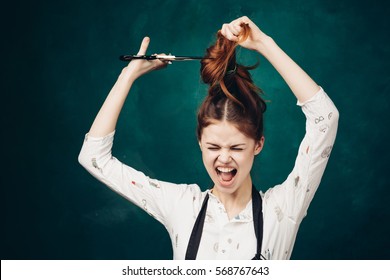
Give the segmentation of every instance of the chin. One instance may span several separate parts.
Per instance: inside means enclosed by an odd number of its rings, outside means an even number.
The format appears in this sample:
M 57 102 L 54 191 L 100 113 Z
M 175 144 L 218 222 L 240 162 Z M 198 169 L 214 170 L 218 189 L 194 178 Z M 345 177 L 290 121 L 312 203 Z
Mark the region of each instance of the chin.
M 234 182 L 231 184 L 230 185 L 222 184 L 217 180 L 215 181 L 214 182 L 214 188 L 216 188 L 218 192 L 228 194 L 232 194 L 236 192 L 239 188 L 239 185 L 235 184 Z

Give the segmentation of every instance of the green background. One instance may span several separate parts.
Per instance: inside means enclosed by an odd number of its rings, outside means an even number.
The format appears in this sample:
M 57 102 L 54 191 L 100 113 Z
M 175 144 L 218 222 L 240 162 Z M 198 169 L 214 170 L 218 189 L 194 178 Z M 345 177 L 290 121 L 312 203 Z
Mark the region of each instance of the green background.
M 129 1 L 40 1 L 13 1 L 2 8 L 2 81 L 1 106 L 2 110 L 1 235 L 0 258 L 5 259 L 171 259 L 172 255 L 170 240 L 162 225 L 90 176 L 78 163 L 77 158 L 83 139 L 103 101 L 124 65 L 117 57 L 121 54 L 136 53 L 143 35 L 151 36 L 150 53 L 169 52 L 178 55 L 203 55 L 221 25 L 243 15 L 249 16 L 326 90 L 340 111 L 339 131 L 334 149 L 320 187 L 300 228 L 292 257 L 296 259 L 389 259 L 389 148 L 388 142 L 390 81 L 389 76 L 389 5 L 387 1 L 320 0 L 304 1 L 247 0 L 207 1 L 203 0 Z M 199 62 L 178 62 L 163 70 L 149 74 L 136 82 L 123 110 L 117 128 L 114 156 L 154 178 L 177 183 L 198 183 L 204 190 L 211 185 L 203 166 L 195 135 L 196 111 L 207 90 L 199 79 Z M 304 133 L 304 117 L 287 86 L 267 61 L 260 57 L 260 67 L 253 72 L 254 81 L 266 92 L 265 98 L 269 100 L 265 123 L 266 144 L 253 169 L 253 180 L 259 189 L 265 190 L 284 180 L 292 168 L 299 143 Z M 256 56 L 243 49 L 239 54 L 240 61 L 251 64 L 256 62 Z

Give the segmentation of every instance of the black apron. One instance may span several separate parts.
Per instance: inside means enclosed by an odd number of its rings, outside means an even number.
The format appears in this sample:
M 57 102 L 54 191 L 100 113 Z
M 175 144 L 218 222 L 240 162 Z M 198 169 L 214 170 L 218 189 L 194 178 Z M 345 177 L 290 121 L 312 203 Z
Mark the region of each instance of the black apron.
M 185 260 L 195 260 L 197 255 L 203 230 L 209 196 L 208 193 L 204 200 L 200 211 L 194 225 L 190 238 L 186 253 Z M 256 255 L 251 260 L 257 260 L 266 259 L 261 255 L 261 251 L 263 232 L 263 225 L 262 204 L 262 200 L 259 193 L 253 185 L 252 188 L 252 201 L 253 217 L 253 221 L 255 233 L 257 240 L 257 251 Z

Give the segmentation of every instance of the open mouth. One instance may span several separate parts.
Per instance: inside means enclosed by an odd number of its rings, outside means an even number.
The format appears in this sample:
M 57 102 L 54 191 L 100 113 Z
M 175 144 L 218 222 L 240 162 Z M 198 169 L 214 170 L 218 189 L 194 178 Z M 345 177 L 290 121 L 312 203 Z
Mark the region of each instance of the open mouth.
M 229 167 L 217 167 L 215 170 L 221 182 L 222 183 L 227 184 L 231 183 L 237 173 L 237 169 Z

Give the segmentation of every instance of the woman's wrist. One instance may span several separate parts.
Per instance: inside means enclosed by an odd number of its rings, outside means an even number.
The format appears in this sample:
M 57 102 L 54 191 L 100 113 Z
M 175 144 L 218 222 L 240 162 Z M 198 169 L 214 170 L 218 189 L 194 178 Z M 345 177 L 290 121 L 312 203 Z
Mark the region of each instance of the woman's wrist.
M 265 35 L 260 41 L 259 39 L 255 46 L 255 50 L 261 54 L 262 55 L 266 57 L 270 54 L 274 48 L 278 46 L 276 44 L 272 37 Z
M 127 67 L 123 68 L 118 78 L 118 80 L 121 80 L 125 81 L 130 84 L 134 83 L 134 82 L 138 77 L 135 73 L 133 69 L 129 69 L 128 65 Z

